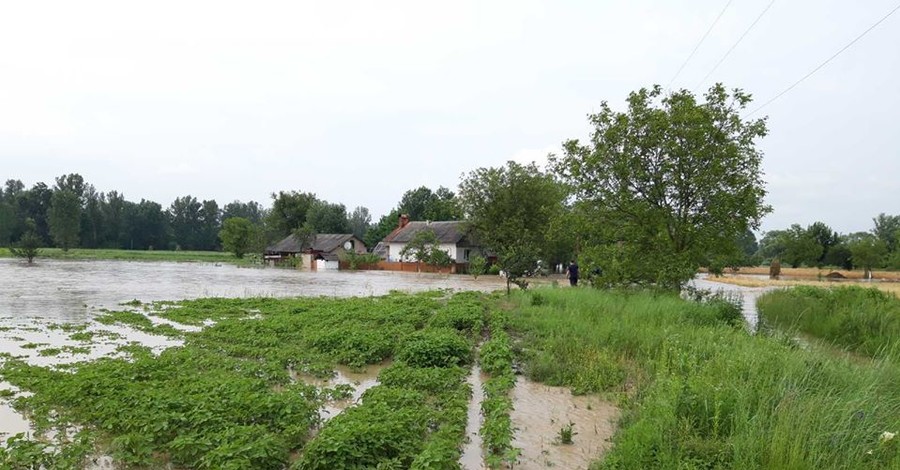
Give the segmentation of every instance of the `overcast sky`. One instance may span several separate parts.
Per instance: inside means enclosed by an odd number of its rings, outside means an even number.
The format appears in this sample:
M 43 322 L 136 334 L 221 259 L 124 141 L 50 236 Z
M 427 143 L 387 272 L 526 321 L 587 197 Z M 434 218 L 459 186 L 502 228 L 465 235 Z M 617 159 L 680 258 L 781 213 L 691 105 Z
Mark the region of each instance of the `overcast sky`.
M 252 2 L 156 1 L 0 2 L 0 179 L 17 178 L 29 185 L 75 171 L 101 191 L 120 190 L 130 200 L 150 199 L 168 206 L 175 197 L 188 194 L 220 202 L 256 200 L 268 206 L 271 191 L 308 190 L 329 201 L 368 206 L 376 218 L 396 205 L 404 191 L 422 185 L 456 187 L 462 174 L 478 167 L 542 158 L 568 138 L 583 138 L 589 132 L 586 117 L 603 99 L 619 110 L 629 91 L 656 83 L 666 86 L 728 0 L 640 1 L 387 1 Z M 822 220 L 841 232 L 868 230 L 878 212 L 900 215 L 900 19 L 899 11 L 820 71 L 759 113 L 769 116 L 770 135 L 761 141 L 769 202 L 776 210 L 763 221 L 765 231 Z M 672 86 L 701 91 L 717 80 L 752 93 L 761 104 L 810 71 L 896 6 L 896 1 L 778 0 L 705 83 L 701 81 L 771 0 L 734 0 Z

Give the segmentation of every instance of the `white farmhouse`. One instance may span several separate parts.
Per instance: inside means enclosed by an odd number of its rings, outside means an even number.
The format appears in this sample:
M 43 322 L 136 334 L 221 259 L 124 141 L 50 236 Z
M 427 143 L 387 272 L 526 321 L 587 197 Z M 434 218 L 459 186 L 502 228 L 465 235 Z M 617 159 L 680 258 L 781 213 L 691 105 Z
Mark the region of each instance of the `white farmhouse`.
M 435 234 L 440 244 L 440 249 L 446 252 L 455 263 L 468 263 L 470 258 L 477 255 L 483 256 L 482 249 L 473 240 L 470 232 L 463 221 L 410 221 L 406 215 L 401 215 L 397 228 L 381 241 L 382 249 L 386 248 L 386 260 L 393 262 L 404 262 L 415 261 L 409 256 L 401 259 L 400 253 L 419 231 L 432 230 Z

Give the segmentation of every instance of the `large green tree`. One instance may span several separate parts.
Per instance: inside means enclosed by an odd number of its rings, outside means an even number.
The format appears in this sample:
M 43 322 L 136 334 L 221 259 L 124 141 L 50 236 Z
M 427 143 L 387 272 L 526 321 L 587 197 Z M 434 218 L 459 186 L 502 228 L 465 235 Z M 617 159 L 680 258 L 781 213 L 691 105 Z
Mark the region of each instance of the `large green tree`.
M 465 176 L 459 187 L 460 204 L 478 240 L 490 251 L 496 254 L 499 266 L 507 273 L 507 290 L 510 283 L 518 283 L 523 288 L 526 284 L 521 279 L 535 269 L 539 260 L 546 260 L 551 254 L 552 247 L 548 236 L 552 222 L 564 212 L 565 189 L 552 176 L 541 171 L 535 164 L 523 165 L 510 161 L 505 167 L 476 169 Z
M 307 215 L 306 223 L 313 227 L 316 233 L 346 233 L 350 232 L 350 227 L 347 215 L 346 207 L 342 204 L 323 201 L 317 201 L 310 206 Z
M 851 252 L 851 257 L 854 267 L 860 267 L 864 269 L 864 278 L 870 278 L 872 269 L 880 266 L 885 260 L 888 250 L 886 243 L 877 237 L 870 234 L 861 234 L 848 243 L 849 248 Z
M 762 200 L 766 193 L 760 170 L 762 154 L 756 147 L 757 141 L 767 133 L 765 119 L 747 120 L 740 115 L 751 101 L 751 96 L 739 90 L 728 91 L 717 83 L 700 100 L 685 89 L 665 95 L 660 85 L 630 93 L 625 112 L 614 112 L 605 101 L 589 120 L 594 129 L 588 143 L 572 140 L 564 143 L 564 155 L 550 159 L 552 168 L 571 185 L 578 200 L 587 203 L 598 245 L 593 248 L 617 267 L 621 283 L 651 283 L 676 288 L 691 278 L 704 258 L 732 250 L 734 241 L 749 228 L 756 229 L 762 217 L 771 210 Z
M 315 194 L 295 191 L 280 191 L 277 193 L 272 193 L 273 205 L 266 218 L 267 226 L 275 237 L 283 237 L 291 234 L 293 230 L 300 228 L 307 221 L 307 213 L 313 204 L 318 201 Z
M 455 194 L 447 188 L 439 187 L 435 192 L 424 186 L 405 192 L 398 206 L 400 212 L 409 216 L 411 221 L 430 220 L 435 221 L 458 220 L 462 215 Z
M 887 215 L 882 213 L 873 219 L 874 225 L 873 234 L 884 243 L 889 252 L 894 252 L 898 250 L 898 243 L 900 243 L 900 216 L 896 215 Z
M 169 222 L 173 232 L 175 242 L 178 248 L 188 250 L 198 249 L 201 244 L 201 212 L 204 205 L 193 196 L 187 195 L 188 196 L 178 197 L 173 201 L 168 210 Z
M 373 248 L 389 234 L 399 226 L 400 211 L 395 209 L 380 218 L 377 224 L 372 225 L 366 232 L 363 239 L 367 247 Z
M 243 258 L 244 254 L 250 251 L 254 244 L 254 240 L 257 234 L 256 228 L 252 222 L 247 219 L 239 217 L 233 217 L 224 220 L 223 227 L 218 235 L 222 242 L 223 249 L 232 253 L 238 258 Z
M 56 189 L 52 195 L 48 220 L 51 235 L 56 245 L 65 251 L 78 246 L 81 218 L 82 205 L 79 197 L 73 190 L 67 189 Z
M 790 229 L 784 232 L 784 251 L 781 257 L 783 261 L 790 264 L 794 269 L 803 265 L 810 266 L 815 266 L 823 256 L 824 248 L 816 237 L 816 233 L 802 227 L 798 224 L 793 224 Z
M 368 208 L 361 206 L 357 206 L 350 214 L 348 218 L 348 224 L 351 232 L 361 240 L 362 240 L 371 225 L 371 216 Z

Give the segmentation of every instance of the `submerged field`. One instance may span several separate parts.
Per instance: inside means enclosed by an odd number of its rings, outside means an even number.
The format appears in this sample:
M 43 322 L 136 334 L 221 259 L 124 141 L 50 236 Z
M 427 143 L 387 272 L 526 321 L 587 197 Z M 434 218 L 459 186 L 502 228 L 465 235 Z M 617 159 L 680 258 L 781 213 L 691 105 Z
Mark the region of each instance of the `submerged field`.
M 807 351 L 778 336 L 748 335 L 735 306 L 721 300 L 695 304 L 673 296 L 574 289 L 544 288 L 511 296 L 438 291 L 359 298 L 253 299 L 205 299 L 176 303 L 134 304 L 131 310 L 102 313 L 94 320 L 167 337 L 182 343 L 157 354 L 137 344 L 121 346 L 117 357 L 55 367 L 39 367 L 24 359 L 3 358 L 0 379 L 12 385 L 3 395 L 31 419 L 40 439 L 14 437 L 0 453 L 0 468 L 83 468 L 88 461 L 109 456 L 122 468 L 267 468 L 276 469 L 405 468 L 454 469 L 473 461 L 462 457 L 469 429 L 481 444 L 474 460 L 495 468 L 639 468 L 898 468 L 897 442 L 880 437 L 900 429 L 900 374 L 894 363 L 852 361 Z M 568 389 L 586 399 L 573 400 L 572 421 L 548 413 L 547 423 L 521 424 L 527 384 L 517 370 L 559 396 Z M 362 385 L 333 378 L 336 370 L 378 371 L 357 404 L 353 399 Z M 471 382 L 484 386 L 477 423 L 471 423 Z M 83 324 L 59 325 L 89 346 L 93 340 Z M 593 439 L 602 443 L 607 428 L 619 427 L 609 444 L 577 447 Z M 535 441 L 545 446 L 537 457 L 529 457 L 525 448 Z M 566 461 L 567 448 L 590 454 Z M 470 380 L 474 363 L 485 373 L 476 382 Z M 551 407 L 553 400 L 531 399 L 542 407 Z
M 78 260 L 114 260 L 137 261 L 164 261 L 187 262 L 210 262 L 229 263 L 241 265 L 247 265 L 255 263 L 250 257 L 239 259 L 229 252 L 208 251 L 134 250 L 110 249 L 88 249 L 74 248 L 67 251 L 57 248 L 42 248 L 39 253 L 38 258 Z M 13 257 L 8 248 L 0 248 L 0 258 Z

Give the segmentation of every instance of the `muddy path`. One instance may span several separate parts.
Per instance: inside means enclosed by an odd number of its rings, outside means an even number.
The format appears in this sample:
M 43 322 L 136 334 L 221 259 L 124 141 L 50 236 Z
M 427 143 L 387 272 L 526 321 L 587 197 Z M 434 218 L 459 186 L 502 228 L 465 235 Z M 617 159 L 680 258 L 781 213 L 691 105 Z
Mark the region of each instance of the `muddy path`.
M 535 469 L 552 467 L 566 469 L 587 469 L 593 461 L 600 459 L 611 446 L 611 440 L 620 416 L 620 409 L 596 396 L 574 396 L 568 388 L 550 386 L 530 381 L 520 376 L 513 391 L 514 408 L 511 416 L 513 424 L 517 431 L 513 443 L 521 452 L 515 469 Z M 573 433 L 571 444 L 563 444 L 560 439 L 561 430 L 570 426 Z
M 487 377 L 483 374 L 479 366 L 476 363 L 467 379 L 467 381 L 472 390 L 472 396 L 470 400 L 467 413 L 466 440 L 460 460 L 460 466 L 466 470 L 481 470 L 487 468 L 484 464 L 484 456 L 483 441 L 480 434 L 480 430 L 483 420 L 481 411 L 481 407 L 484 397 L 483 384 L 487 381 Z

